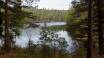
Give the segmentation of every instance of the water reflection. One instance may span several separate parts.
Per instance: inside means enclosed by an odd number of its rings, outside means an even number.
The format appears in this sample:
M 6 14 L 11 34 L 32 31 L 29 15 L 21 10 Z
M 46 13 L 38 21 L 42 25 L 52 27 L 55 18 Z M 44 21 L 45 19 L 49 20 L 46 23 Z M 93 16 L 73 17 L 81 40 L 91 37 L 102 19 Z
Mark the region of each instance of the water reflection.
M 33 44 L 37 44 L 39 42 L 39 38 L 42 36 L 40 34 L 42 30 L 42 27 L 44 27 L 44 23 L 36 23 L 39 24 L 39 27 L 33 28 L 30 27 L 28 28 L 21 29 L 21 35 L 17 37 L 16 36 L 15 42 L 16 40 L 16 45 L 22 47 L 26 47 L 28 43 L 29 39 L 30 39 L 35 43 Z M 74 51 L 76 46 L 73 45 L 73 40 L 72 42 L 70 35 L 69 37 L 67 31 L 63 30 L 61 30 L 54 33 L 58 34 L 59 37 L 65 38 L 65 39 L 68 43 L 69 47 L 68 45 L 68 48 L 66 48 L 69 52 L 73 52 Z M 50 22 L 46 23 L 47 26 L 51 26 L 62 25 L 66 25 L 66 23 L 64 22 Z
M 24 47 L 27 45 L 29 39 L 30 39 L 36 44 L 39 40 L 40 36 L 41 38 L 40 32 L 43 30 L 39 27 L 37 28 L 30 28 L 21 30 L 21 35 L 20 36 L 16 38 L 16 45 L 18 45 Z M 63 31 L 63 30 L 55 32 L 55 33 L 59 35 L 59 37 L 65 38 L 68 43 L 72 42 L 71 41 L 71 37 L 68 36 L 67 31 Z

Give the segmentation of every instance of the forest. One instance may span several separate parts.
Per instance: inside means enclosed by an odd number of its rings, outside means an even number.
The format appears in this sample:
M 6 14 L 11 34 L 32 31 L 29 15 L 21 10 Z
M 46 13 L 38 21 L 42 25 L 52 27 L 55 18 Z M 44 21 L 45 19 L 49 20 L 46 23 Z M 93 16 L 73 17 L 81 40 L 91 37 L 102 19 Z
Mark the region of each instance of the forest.
M 71 7 L 67 9 L 69 10 L 47 9 L 46 8 L 38 9 L 38 7 L 37 2 L 39 2 L 42 0 L 0 0 L 0 58 L 104 58 L 104 1 L 102 0 L 72 0 L 71 5 Z M 31 5 L 36 4 L 34 7 Z M 22 3 L 25 2 L 25 4 Z
M 48 9 L 42 8 L 44 9 L 38 9 L 34 7 L 26 7 L 24 8 L 23 9 L 23 10 L 32 14 L 32 15 L 37 17 L 37 20 L 35 21 L 41 21 L 39 22 L 43 21 L 41 22 L 48 21 L 66 21 L 65 14 L 66 16 L 67 10 L 58 10 L 52 9 Z M 33 16 L 33 18 L 34 18 L 34 17 Z

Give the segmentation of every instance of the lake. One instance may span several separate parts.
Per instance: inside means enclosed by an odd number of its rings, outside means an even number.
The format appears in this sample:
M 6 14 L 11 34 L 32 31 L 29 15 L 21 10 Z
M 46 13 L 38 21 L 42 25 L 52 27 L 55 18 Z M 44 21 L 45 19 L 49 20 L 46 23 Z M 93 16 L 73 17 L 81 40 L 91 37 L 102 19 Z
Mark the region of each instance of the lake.
M 39 40 L 39 38 L 42 36 L 40 34 L 42 30 L 42 27 L 45 27 L 45 25 L 49 27 L 53 26 L 66 25 L 66 22 L 48 22 L 44 23 L 34 23 L 40 26 L 38 27 L 32 28 L 32 27 L 21 29 L 21 35 L 17 37 L 16 36 L 15 42 L 16 40 L 16 45 L 22 47 L 26 47 L 28 43 L 29 39 L 30 39 L 35 43 L 33 44 L 37 44 Z M 74 51 L 76 46 L 72 45 L 75 43 L 68 34 L 67 31 L 63 30 L 60 30 L 55 32 L 57 34 L 58 34 L 59 37 L 65 38 L 65 39 L 68 43 L 69 46 L 68 46 L 67 50 L 72 52 L 73 51 Z
M 66 25 L 66 23 L 64 22 L 48 22 L 46 23 L 35 23 L 39 25 L 39 27 L 31 28 L 33 27 L 31 27 L 24 29 L 21 30 L 21 35 L 18 37 L 16 37 L 16 45 L 18 45 L 24 47 L 27 45 L 29 39 L 30 39 L 36 44 L 39 40 L 40 36 L 41 38 L 40 32 L 42 31 L 42 27 L 45 27 L 45 24 L 48 26 L 53 26 L 62 25 Z M 65 38 L 68 43 L 72 42 L 71 41 L 71 37 L 69 36 L 68 35 L 67 31 L 63 30 L 58 30 L 60 31 L 54 32 L 60 36 L 58 37 L 62 37 Z

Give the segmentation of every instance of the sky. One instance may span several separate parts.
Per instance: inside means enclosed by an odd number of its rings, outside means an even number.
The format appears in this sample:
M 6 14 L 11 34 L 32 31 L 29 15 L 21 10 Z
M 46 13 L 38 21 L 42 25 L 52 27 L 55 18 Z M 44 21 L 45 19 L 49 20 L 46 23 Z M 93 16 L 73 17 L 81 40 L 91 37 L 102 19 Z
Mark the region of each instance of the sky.
M 38 8 L 41 8 L 52 9 L 65 10 L 69 9 L 71 5 L 71 1 L 73 0 L 40 0 L 40 2 L 38 2 L 38 6 L 39 4 Z

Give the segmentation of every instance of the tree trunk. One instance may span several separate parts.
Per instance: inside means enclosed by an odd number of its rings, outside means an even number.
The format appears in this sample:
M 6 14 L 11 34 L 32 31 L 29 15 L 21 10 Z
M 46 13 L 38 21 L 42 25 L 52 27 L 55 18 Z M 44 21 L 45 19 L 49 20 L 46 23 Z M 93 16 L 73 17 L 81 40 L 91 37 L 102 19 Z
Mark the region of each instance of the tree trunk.
M 98 0 L 96 1 L 97 5 L 97 12 L 98 16 L 97 14 L 98 18 L 98 33 L 99 45 L 99 53 L 100 55 L 104 54 L 104 39 L 103 34 L 104 36 L 103 31 L 103 24 L 104 20 L 103 22 L 104 16 L 103 18 L 104 13 L 103 15 L 104 10 L 103 12 L 103 6 L 104 0 Z
M 87 58 L 92 58 L 92 0 L 88 0 L 88 34 L 87 47 Z
M 5 29 L 4 33 L 5 31 L 4 43 L 4 49 L 5 51 L 9 51 L 11 47 L 11 45 L 9 33 L 9 24 L 8 15 L 9 17 L 8 12 L 8 8 L 7 10 L 8 2 L 10 0 L 6 0 L 5 3 L 5 21 L 4 19 L 5 23 Z

